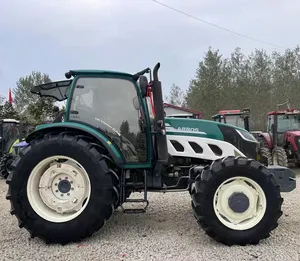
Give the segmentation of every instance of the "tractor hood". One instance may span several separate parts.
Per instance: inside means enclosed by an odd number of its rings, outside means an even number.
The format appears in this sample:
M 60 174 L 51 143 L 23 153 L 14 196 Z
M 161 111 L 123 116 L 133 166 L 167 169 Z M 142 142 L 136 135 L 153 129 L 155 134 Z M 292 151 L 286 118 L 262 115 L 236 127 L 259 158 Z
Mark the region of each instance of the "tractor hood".
M 289 130 L 291 131 L 286 131 L 286 135 L 291 136 L 293 137 L 300 136 L 300 130 Z
M 167 136 L 172 135 L 191 136 L 225 141 L 231 144 L 241 151 L 245 155 L 249 158 L 256 159 L 259 147 L 259 142 L 255 139 L 253 135 L 244 129 L 238 127 L 233 125 L 206 120 L 194 119 L 175 118 L 171 118 L 165 117 L 166 132 Z
M 170 118 L 166 117 L 165 120 L 167 135 L 180 135 L 195 136 L 213 139 L 226 140 L 226 136 L 231 136 L 237 135 L 241 136 L 245 140 L 252 142 L 257 143 L 257 141 L 251 133 L 242 128 L 233 125 L 216 122 L 215 121 L 186 118 Z

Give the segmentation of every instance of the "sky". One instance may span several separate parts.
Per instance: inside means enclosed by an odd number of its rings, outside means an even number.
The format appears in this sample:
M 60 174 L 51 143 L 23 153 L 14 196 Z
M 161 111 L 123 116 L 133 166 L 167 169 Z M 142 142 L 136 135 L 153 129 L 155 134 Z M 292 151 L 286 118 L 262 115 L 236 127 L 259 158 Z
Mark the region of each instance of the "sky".
M 39 71 L 49 74 L 52 81 L 64 79 L 64 73 L 71 69 L 101 69 L 114 70 L 134 73 L 149 67 L 153 68 L 158 61 L 162 64 L 159 74 L 165 95 L 169 92 L 171 86 L 174 82 L 184 90 L 188 88 L 189 82 L 194 76 L 199 63 L 210 46 L 219 50 L 226 58 L 236 47 L 240 47 L 245 54 L 249 54 L 257 48 L 273 52 L 296 47 L 300 41 L 300 0 L 283 1 L 277 0 L 162 0 L 160 2 L 194 16 L 242 34 L 283 47 L 278 48 L 239 36 L 198 21 L 162 6 L 150 0 L 0 0 L 0 95 L 7 97 L 9 88 L 15 88 L 19 78 L 27 75 L 34 71 Z

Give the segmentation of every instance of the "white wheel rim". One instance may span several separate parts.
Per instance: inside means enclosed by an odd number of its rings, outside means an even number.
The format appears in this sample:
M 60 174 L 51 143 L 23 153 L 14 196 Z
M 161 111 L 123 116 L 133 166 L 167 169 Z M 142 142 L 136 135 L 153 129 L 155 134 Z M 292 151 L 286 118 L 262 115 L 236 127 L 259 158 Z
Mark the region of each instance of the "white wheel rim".
M 219 186 L 214 195 L 213 204 L 214 211 L 216 215 L 220 222 L 229 228 L 235 230 L 245 230 L 250 229 L 257 225 L 262 219 L 266 211 L 267 205 L 266 197 L 264 192 L 258 183 L 251 179 L 242 176 L 238 176 L 226 180 Z M 230 208 L 229 203 L 229 198 L 234 193 L 243 193 L 247 197 L 249 201 L 249 205 L 247 209 L 242 213 L 235 212 Z
M 81 214 L 88 204 L 91 192 L 91 185 L 88 174 L 82 166 L 75 160 L 69 157 L 63 156 L 54 156 L 47 158 L 37 164 L 30 174 L 27 185 L 27 194 L 29 202 L 34 211 L 41 217 L 46 220 L 57 223 L 66 222 L 72 220 Z M 65 160 L 64 162 L 60 163 L 56 160 Z

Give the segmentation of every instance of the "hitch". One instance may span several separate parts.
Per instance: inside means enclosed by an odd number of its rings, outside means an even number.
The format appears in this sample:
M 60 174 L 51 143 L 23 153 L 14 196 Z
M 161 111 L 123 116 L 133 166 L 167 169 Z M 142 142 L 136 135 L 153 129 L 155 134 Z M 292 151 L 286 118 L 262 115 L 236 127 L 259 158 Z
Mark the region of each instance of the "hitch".
M 274 176 L 276 180 L 276 181 L 280 186 L 280 191 L 283 192 L 289 192 L 293 191 L 296 187 L 296 175 L 294 171 L 288 168 L 277 165 L 270 165 L 268 166 L 267 167 L 268 171 L 270 171 Z

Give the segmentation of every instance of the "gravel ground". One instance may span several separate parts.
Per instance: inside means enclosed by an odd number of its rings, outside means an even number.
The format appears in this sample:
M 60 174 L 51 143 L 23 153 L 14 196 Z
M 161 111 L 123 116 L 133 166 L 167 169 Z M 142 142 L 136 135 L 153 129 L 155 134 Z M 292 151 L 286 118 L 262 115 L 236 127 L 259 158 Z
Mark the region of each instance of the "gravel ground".
M 4 181 L 0 179 L 0 206 L 1 210 L 0 223 L 0 260 L 70 260 L 74 261 L 79 260 L 175 260 L 264 260 L 280 261 L 286 260 L 299 260 L 300 246 L 300 185 L 294 192 L 282 194 L 285 200 L 283 206 L 284 214 L 279 221 L 279 226 L 273 233 L 269 239 L 263 241 L 257 246 L 235 247 L 227 247 L 211 240 L 198 226 L 191 211 L 190 200 L 188 193 L 149 193 L 150 204 L 146 214 L 124 214 L 119 211 L 115 213 L 102 230 L 80 244 L 72 244 L 64 246 L 56 245 L 47 246 L 38 239 L 29 239 L 29 235 L 25 229 L 19 229 L 15 217 L 9 214 L 9 203 L 5 198 L 7 186 Z M 300 181 L 300 170 L 296 170 L 298 175 L 297 180 Z

